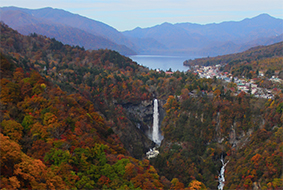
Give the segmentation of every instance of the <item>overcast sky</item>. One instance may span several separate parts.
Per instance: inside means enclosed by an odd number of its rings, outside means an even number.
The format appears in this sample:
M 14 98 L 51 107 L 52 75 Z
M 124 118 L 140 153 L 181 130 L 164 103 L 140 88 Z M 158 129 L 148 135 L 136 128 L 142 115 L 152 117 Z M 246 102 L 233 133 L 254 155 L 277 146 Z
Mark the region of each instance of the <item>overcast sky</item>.
M 115 28 L 120 31 L 131 30 L 137 27 L 145 28 L 146 27 L 150 27 L 164 22 L 175 23 L 187 22 L 200 24 L 215 23 L 219 23 L 225 21 L 239 21 L 245 18 L 251 18 L 260 14 L 266 13 L 274 17 L 283 19 L 283 0 L 1 0 L 0 6 L 15 6 L 25 8 L 37 9 L 38 8 L 49 7 L 63 9 L 107 24 Z

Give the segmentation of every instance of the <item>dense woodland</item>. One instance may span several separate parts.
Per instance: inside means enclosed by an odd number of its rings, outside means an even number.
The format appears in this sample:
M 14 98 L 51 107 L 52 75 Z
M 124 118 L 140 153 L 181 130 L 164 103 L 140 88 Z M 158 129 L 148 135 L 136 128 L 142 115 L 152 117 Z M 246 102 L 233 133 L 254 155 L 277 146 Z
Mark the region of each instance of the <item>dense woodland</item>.
M 58 41 L 34 34 L 25 37 L 1 22 L 1 118 L 1 179 L 0 188 L 13 189 L 25 188 L 34 189 L 183 189 L 215 189 L 218 184 L 217 178 L 221 165 L 219 160 L 222 156 L 229 161 L 225 175 L 227 181 L 224 188 L 231 189 L 250 189 L 254 187 L 269 189 L 278 189 L 282 188 L 283 130 L 283 94 L 279 90 L 274 99 L 258 99 L 244 93 L 234 96 L 233 91 L 234 86 L 215 79 L 202 79 L 193 73 L 176 72 L 172 75 L 147 69 L 114 51 L 108 50 L 87 51 L 82 47 L 65 45 Z M 153 97 L 165 102 L 163 106 L 165 113 L 161 126 L 164 137 L 158 157 L 150 160 L 145 159 L 145 153 L 153 143 L 136 127 L 136 123 L 148 125 L 137 116 L 129 113 L 126 108 L 129 105 L 137 105 L 144 101 L 152 101 Z M 277 65 L 283 66 L 280 59 Z

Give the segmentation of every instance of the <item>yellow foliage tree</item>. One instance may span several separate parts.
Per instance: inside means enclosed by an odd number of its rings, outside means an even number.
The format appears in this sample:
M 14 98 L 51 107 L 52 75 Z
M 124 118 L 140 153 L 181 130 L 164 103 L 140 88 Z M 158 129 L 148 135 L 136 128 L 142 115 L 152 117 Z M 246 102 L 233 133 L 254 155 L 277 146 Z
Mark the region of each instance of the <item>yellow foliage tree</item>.
M 190 190 L 202 190 L 207 189 L 205 185 L 203 183 L 196 180 L 192 180 L 194 181 L 191 181 L 187 189 Z
M 22 125 L 13 120 L 3 120 L 1 124 L 3 128 L 3 133 L 8 136 L 11 138 L 9 139 L 16 141 L 14 142 L 18 142 L 22 137 L 22 135 L 23 131 L 22 133 L 23 128 Z

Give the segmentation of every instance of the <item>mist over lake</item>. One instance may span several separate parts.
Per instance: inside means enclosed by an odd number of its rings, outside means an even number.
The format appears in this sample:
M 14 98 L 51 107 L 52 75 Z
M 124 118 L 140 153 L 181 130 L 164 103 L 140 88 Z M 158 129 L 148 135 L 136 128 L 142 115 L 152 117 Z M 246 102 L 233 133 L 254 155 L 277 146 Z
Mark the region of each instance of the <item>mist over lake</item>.
M 194 59 L 197 57 L 189 56 L 174 56 L 156 55 L 132 55 L 134 56 L 129 56 L 131 59 L 139 64 L 154 70 L 157 69 L 165 71 L 169 70 L 171 68 L 172 71 L 178 71 L 176 70 L 182 71 L 186 71 L 191 68 L 187 67 L 189 66 L 184 66 L 183 63 L 186 60 L 190 59 Z

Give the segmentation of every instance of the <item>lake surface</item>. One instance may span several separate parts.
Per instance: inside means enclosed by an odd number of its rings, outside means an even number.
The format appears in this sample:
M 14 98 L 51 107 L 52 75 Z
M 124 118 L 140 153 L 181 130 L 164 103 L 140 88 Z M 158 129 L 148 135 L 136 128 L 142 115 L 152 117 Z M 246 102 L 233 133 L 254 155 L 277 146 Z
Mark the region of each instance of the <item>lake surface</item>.
M 154 70 L 157 69 L 165 71 L 169 70 L 171 68 L 172 71 L 178 71 L 176 70 L 182 71 L 186 71 L 190 68 L 188 66 L 184 66 L 183 63 L 186 60 L 190 59 L 194 59 L 197 57 L 187 56 L 174 56 L 154 55 L 132 55 L 134 56 L 129 56 L 131 59 L 139 64 Z

